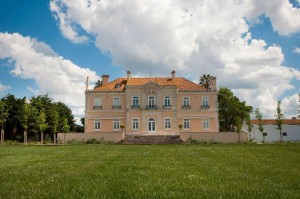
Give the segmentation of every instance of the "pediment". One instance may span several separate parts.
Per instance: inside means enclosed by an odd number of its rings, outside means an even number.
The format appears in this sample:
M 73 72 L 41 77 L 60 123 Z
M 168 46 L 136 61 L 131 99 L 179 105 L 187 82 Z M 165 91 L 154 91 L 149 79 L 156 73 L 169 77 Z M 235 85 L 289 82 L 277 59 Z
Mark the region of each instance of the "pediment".
M 160 87 L 160 85 L 152 81 L 148 82 L 142 86 L 145 88 L 155 88 Z

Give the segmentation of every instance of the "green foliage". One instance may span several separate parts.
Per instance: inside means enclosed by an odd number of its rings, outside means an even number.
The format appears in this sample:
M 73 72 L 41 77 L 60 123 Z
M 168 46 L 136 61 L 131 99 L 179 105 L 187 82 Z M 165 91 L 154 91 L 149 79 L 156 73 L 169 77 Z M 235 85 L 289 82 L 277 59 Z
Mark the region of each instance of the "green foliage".
M 258 124 L 258 128 L 261 133 L 263 138 L 263 142 L 265 142 L 265 137 L 263 133 L 264 129 L 262 122 L 262 114 L 259 109 L 258 107 L 255 111 L 255 116 L 259 123 Z
M 48 128 L 48 124 L 46 122 L 46 115 L 44 111 L 42 110 L 41 110 L 39 115 L 38 118 L 38 128 L 40 133 L 44 133 L 44 131 Z
M 226 88 L 220 88 L 218 95 L 219 120 L 220 132 L 234 131 L 234 127 L 239 127 L 240 129 L 242 125 L 246 120 L 249 116 L 252 111 L 252 107 L 251 106 L 247 106 L 245 102 L 241 102 L 236 96 L 234 96 L 230 89 Z
M 232 145 L 228 144 L 204 145 L 84 145 L 53 146 L 49 147 L 23 146 L 0 146 L 0 177 L 1 181 L 0 192 L 0 198 L 189 198 L 193 199 L 206 198 L 299 198 L 299 188 L 300 180 L 299 163 L 300 144 L 260 145 Z
M 208 90 L 209 90 L 211 83 L 212 85 L 213 76 L 212 76 L 209 74 L 204 74 L 200 77 L 199 82 L 199 84 L 203 86 Z
M 5 106 L 5 102 L 1 100 L 0 101 L 0 127 L 1 129 L 5 127 L 3 126 L 5 126 L 8 115 L 8 110 Z
M 280 141 L 284 140 L 283 139 L 282 133 L 283 123 L 284 116 L 282 112 L 281 105 L 281 101 L 278 101 L 277 104 L 277 114 L 275 115 L 276 117 L 277 129 L 279 130 L 280 136 Z
M 70 129 L 70 127 L 68 123 L 68 121 L 65 117 L 64 119 L 63 126 L 62 125 L 61 132 L 64 133 L 68 133 Z

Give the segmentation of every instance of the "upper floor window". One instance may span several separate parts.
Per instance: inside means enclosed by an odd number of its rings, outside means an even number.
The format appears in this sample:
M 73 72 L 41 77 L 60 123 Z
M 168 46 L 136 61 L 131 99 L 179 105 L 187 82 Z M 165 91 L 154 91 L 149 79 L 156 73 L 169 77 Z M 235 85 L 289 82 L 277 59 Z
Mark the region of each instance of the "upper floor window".
M 135 96 L 132 98 L 132 107 L 139 107 L 139 97 Z
M 184 97 L 183 100 L 183 107 L 187 107 L 190 108 L 190 98 L 188 97 Z
M 150 109 L 156 108 L 155 101 L 155 97 L 153 96 L 149 96 L 148 99 L 148 108 L 152 108 Z
M 101 102 L 101 98 L 99 97 L 95 97 L 94 100 L 93 109 L 97 109 L 102 108 Z
M 190 120 L 188 119 L 184 119 L 184 123 L 183 128 L 186 129 L 190 129 Z
M 203 129 L 208 130 L 209 128 L 209 119 L 203 119 Z
M 100 130 L 101 128 L 101 124 L 100 120 L 94 120 L 94 130 Z
M 113 108 L 120 108 L 120 97 L 114 97 L 113 100 Z
M 132 121 L 132 129 L 135 130 L 139 129 L 139 119 L 137 118 L 133 118 Z
M 205 96 L 206 97 L 202 97 L 202 103 L 201 108 L 210 108 L 209 102 L 209 98 Z
M 118 119 L 114 119 L 113 122 L 113 130 L 119 130 L 120 128 L 120 120 Z
M 169 118 L 165 118 L 164 121 L 165 125 L 165 129 L 171 129 L 171 119 Z
M 170 96 L 165 96 L 164 99 L 164 107 L 171 107 L 171 100 Z

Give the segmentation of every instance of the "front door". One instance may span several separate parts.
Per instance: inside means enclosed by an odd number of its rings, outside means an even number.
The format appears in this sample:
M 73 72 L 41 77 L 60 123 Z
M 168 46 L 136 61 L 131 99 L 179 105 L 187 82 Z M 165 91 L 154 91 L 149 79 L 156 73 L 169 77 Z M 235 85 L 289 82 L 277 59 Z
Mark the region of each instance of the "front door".
M 150 118 L 148 121 L 148 132 L 151 133 L 155 133 L 156 129 L 156 123 L 154 118 Z

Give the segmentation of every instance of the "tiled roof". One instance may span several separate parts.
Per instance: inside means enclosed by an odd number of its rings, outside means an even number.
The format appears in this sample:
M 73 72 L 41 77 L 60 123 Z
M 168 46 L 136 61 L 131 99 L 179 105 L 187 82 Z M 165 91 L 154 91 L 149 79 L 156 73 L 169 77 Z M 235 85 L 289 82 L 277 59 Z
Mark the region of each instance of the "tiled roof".
M 300 120 L 294 119 L 284 119 L 283 122 L 283 124 L 294 125 L 300 125 Z M 263 125 L 271 124 L 273 125 L 277 125 L 277 123 L 276 119 L 263 119 L 262 122 Z M 251 124 L 259 124 L 259 121 L 257 120 L 251 120 Z
M 120 92 L 124 91 L 126 86 L 142 86 L 148 83 L 152 82 L 161 86 L 176 86 L 178 87 L 178 91 L 185 92 L 189 92 L 206 91 L 206 90 L 203 86 L 190 81 L 184 78 L 180 77 L 176 77 L 174 82 L 171 77 L 156 77 L 154 78 L 130 78 L 128 81 L 127 78 L 119 78 L 112 81 L 108 83 L 107 84 L 93 89 L 93 91 L 106 92 Z M 117 84 L 121 86 L 118 88 Z

